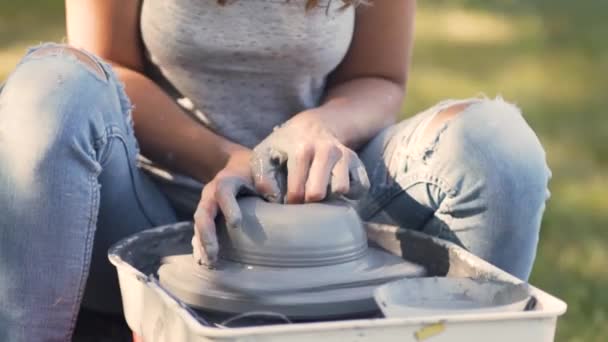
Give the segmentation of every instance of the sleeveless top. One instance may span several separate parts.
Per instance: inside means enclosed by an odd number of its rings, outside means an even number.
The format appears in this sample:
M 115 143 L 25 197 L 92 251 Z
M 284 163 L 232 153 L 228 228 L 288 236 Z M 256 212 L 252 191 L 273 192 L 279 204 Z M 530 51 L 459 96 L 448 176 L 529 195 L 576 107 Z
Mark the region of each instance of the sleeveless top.
M 140 21 L 141 33 L 148 64 L 146 73 L 184 108 L 202 124 L 230 140 L 252 148 L 272 132 L 273 128 L 301 111 L 317 106 L 323 96 L 326 76 L 342 61 L 350 45 L 354 29 L 355 9 L 341 10 L 342 0 L 321 0 L 317 8 L 305 12 L 306 0 L 229 0 L 227 5 L 221 6 L 214 0 L 143 0 Z

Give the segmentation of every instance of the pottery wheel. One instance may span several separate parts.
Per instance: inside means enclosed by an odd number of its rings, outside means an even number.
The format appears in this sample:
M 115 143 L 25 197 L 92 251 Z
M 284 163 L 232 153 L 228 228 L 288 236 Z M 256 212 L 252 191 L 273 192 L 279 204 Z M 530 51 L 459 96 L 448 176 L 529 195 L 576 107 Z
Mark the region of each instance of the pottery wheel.
M 177 255 L 165 257 L 158 271 L 160 283 L 183 302 L 195 308 L 233 314 L 251 311 L 269 311 L 276 312 L 298 319 L 321 319 L 362 314 L 378 310 L 373 298 L 373 292 L 376 287 L 389 281 L 409 277 L 423 276 L 425 272 L 423 268 L 377 248 L 368 247 L 362 224 L 353 209 L 342 205 L 333 206 L 321 204 L 294 206 L 285 206 L 267 203 L 260 200 L 245 199 L 239 201 L 243 214 L 243 229 L 228 229 L 220 224 L 220 248 L 226 250 L 214 269 L 199 265 L 190 254 Z M 276 214 L 276 210 L 297 211 L 298 220 L 294 220 L 292 211 L 288 215 Z M 321 233 L 326 237 L 321 240 L 315 235 Z

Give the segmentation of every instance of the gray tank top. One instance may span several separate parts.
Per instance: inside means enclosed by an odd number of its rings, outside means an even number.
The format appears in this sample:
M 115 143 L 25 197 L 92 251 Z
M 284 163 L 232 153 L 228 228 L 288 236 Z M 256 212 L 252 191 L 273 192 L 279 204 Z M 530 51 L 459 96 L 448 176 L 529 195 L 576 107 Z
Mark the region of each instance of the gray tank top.
M 318 8 L 305 12 L 305 0 L 231 0 L 227 6 L 219 6 L 216 0 L 144 0 L 141 11 L 141 32 L 148 60 L 148 76 L 158 83 L 185 109 L 207 127 L 237 143 L 253 148 L 272 131 L 273 127 L 282 123 L 298 112 L 318 105 L 324 91 L 326 76 L 341 62 L 349 47 L 353 34 L 355 11 L 351 8 L 340 12 L 341 0 L 321 0 Z

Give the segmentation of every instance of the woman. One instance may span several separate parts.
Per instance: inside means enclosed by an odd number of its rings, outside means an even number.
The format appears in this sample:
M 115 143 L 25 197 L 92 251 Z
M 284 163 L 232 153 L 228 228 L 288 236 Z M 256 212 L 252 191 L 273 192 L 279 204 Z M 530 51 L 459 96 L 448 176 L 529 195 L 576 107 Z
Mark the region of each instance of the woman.
M 69 340 L 80 305 L 100 311 L 119 311 L 120 304 L 115 272 L 106 259 L 107 248 L 119 239 L 142 230 L 195 216 L 194 248 L 204 263 L 213 264 L 218 252 L 213 219 L 222 212 L 231 226 L 240 224 L 235 198 L 240 191 L 254 191 L 269 200 L 296 203 L 319 201 L 332 194 L 358 198 L 358 210 L 365 220 L 399 225 L 451 240 L 520 278 L 527 279 L 533 263 L 549 175 L 542 147 L 516 107 L 499 99 L 475 99 L 444 102 L 405 121 L 394 124 L 404 96 L 411 52 L 415 1 L 309 0 L 196 0 L 92 1 L 66 0 L 69 45 L 44 45 L 31 49 L 7 81 L 0 94 L 0 307 L 0 341 Z M 138 158 L 138 143 L 145 158 Z

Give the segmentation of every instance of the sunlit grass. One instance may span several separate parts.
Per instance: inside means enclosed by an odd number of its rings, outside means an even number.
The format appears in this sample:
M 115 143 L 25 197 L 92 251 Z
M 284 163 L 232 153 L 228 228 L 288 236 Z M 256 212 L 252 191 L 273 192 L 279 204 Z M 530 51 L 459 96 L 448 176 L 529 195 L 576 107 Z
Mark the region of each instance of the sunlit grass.
M 29 46 L 35 45 L 45 41 L 58 41 L 62 40 L 64 36 L 63 7 L 63 1 L 55 0 L 28 0 L 26 1 L 4 1 L 0 2 L 0 80 L 4 80 L 26 51 Z
M 535 16 L 520 17 L 516 23 L 509 17 L 498 15 L 484 11 L 468 10 L 457 8 L 453 8 L 449 10 L 424 10 L 418 12 L 416 29 L 418 40 L 430 41 L 434 40 L 467 43 L 486 43 L 494 44 L 501 42 L 511 42 L 542 32 L 541 22 Z
M 518 104 L 546 147 L 548 160 L 554 175 L 551 184 L 552 197 L 548 204 L 542 230 L 538 256 L 531 282 L 568 302 L 570 311 L 559 322 L 558 341 L 604 341 L 608 335 L 608 191 L 608 98 L 606 94 L 608 82 L 608 25 L 605 17 L 607 6 L 605 1 L 531 0 L 527 1 L 477 0 L 429 0 L 419 2 L 420 7 L 416 28 L 417 40 L 407 99 L 404 112 L 410 115 L 442 99 L 469 97 L 484 93 L 490 96 L 500 94 Z M 30 0 L 26 2 L 0 2 L 0 80 L 5 78 L 28 46 L 49 40 L 63 39 L 62 2 L 54 0 Z

